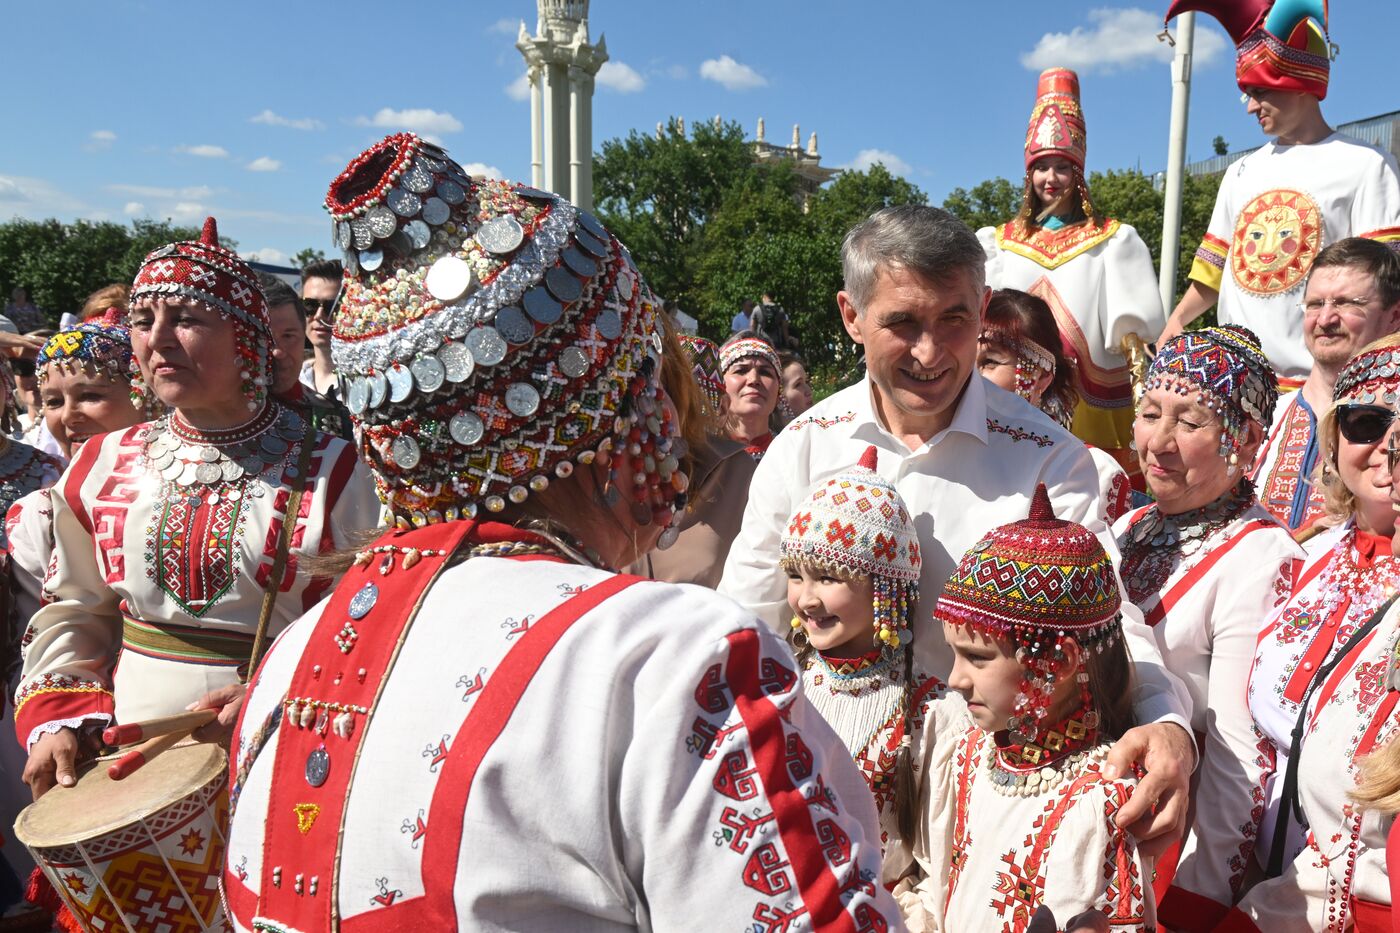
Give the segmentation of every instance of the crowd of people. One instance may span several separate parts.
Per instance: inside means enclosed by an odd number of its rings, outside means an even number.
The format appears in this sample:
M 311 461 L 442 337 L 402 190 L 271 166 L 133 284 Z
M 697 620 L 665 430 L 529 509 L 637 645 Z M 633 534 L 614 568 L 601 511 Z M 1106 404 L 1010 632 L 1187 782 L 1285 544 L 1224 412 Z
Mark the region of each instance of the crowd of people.
M 105 287 L 55 333 L 0 333 L 7 435 L 0 439 L 9 682 L 17 741 L 0 743 L 0 807 L 15 831 L 0 847 L 0 923 L 35 929 L 486 930 L 1394 930 L 1387 843 L 1400 803 L 1400 426 L 1400 177 L 1394 160 L 1325 126 L 1326 10 L 1320 0 L 1177 0 L 1218 16 L 1239 45 L 1238 82 L 1273 143 L 1231 167 L 1185 298 L 1167 315 L 1147 248 L 1133 229 L 1097 212 L 1085 178 L 1087 133 L 1076 74 L 1060 67 L 1041 74 L 1026 137 L 1024 199 L 1017 217 L 978 232 L 931 206 L 884 207 L 849 230 L 842 247 L 841 324 L 865 356 L 865 375 L 818 402 L 783 313 L 769 295 L 721 344 L 680 332 L 623 245 L 590 213 L 544 190 L 470 175 L 439 146 L 407 132 L 386 137 L 348 163 L 325 197 L 341 259 L 307 266 L 298 289 L 253 272 L 206 223 L 200 239 L 155 249 L 130 283 Z M 176 767 L 181 748 L 220 749 L 214 771 Z M 1189 327 L 1218 298 L 1218 324 Z

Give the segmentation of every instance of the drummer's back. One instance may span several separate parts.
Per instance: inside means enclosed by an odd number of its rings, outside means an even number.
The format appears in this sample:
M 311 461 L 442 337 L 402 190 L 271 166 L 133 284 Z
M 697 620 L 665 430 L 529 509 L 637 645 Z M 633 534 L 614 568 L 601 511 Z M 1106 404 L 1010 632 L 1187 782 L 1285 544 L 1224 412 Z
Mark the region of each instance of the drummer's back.
M 708 590 L 627 578 L 554 560 L 477 558 L 442 572 L 404 636 L 353 763 L 333 734 L 324 739 L 330 769 L 354 767 L 343 817 L 327 807 L 268 813 L 278 729 L 259 755 L 238 801 L 230 842 L 229 900 L 243 929 L 260 909 L 256 892 L 275 879 L 311 889 L 309 848 L 341 843 L 333 899 L 346 928 L 387 929 L 397 922 L 453 921 L 462 929 L 607 930 L 695 925 L 694 905 L 708 902 L 706 927 L 751 925 L 766 883 L 780 902 L 793 899 L 775 824 L 743 735 L 767 714 L 766 728 L 783 729 L 776 706 L 736 700 L 771 695 L 783 706 L 795 690 L 785 646 L 736 605 Z M 280 700 L 321 606 L 285 634 L 271 653 L 245 714 L 238 753 L 247 756 L 250 736 Z M 814 784 L 863 818 L 869 797 L 845 768 Z M 384 605 L 355 622 L 360 638 L 383 637 L 399 610 Z M 312 770 L 300 760 L 278 764 L 277 780 L 306 787 Z M 756 872 L 747 903 L 733 903 L 731 884 Z M 322 670 L 325 681 L 359 675 L 353 648 L 342 671 Z M 330 884 L 318 875 L 316 897 L 325 898 Z M 725 882 L 710 891 L 705 879 L 718 872 Z M 307 929 L 269 909 L 268 919 Z M 755 861 L 768 848 L 776 858 Z

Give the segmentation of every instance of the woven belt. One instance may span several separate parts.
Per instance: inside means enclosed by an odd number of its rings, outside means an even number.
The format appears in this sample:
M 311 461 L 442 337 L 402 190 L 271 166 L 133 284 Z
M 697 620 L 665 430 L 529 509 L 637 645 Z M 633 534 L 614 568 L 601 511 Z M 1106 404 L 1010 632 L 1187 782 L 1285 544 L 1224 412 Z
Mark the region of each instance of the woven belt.
M 252 650 L 254 638 L 251 634 L 170 624 L 154 625 L 123 614 L 123 648 L 146 656 L 185 663 L 215 666 L 243 666 L 247 664 Z

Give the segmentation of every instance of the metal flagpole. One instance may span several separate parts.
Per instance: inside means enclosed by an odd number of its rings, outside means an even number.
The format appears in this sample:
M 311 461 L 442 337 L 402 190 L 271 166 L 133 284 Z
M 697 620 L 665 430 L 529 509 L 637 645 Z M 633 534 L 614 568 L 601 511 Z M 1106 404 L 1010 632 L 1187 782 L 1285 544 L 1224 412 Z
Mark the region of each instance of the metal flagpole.
M 1161 259 L 1159 278 L 1159 288 L 1164 308 L 1169 314 L 1175 306 L 1175 284 L 1178 268 L 1184 178 L 1195 18 L 1194 11 L 1179 15 L 1172 69 L 1173 92 L 1168 162 L 1166 172 Z

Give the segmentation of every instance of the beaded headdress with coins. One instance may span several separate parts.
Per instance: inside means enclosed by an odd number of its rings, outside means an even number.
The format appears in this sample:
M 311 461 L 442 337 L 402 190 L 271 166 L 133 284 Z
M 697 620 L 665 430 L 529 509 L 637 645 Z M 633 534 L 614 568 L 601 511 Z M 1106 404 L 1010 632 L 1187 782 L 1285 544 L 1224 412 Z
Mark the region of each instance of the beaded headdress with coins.
M 591 214 L 548 192 L 500 180 L 471 177 L 439 147 L 410 133 L 390 135 L 354 159 L 331 185 L 325 203 L 346 262 L 342 303 L 334 324 L 332 353 L 360 439 L 361 453 L 375 474 L 379 493 L 401 527 L 500 512 L 595 459 L 613 467 L 604 493 L 610 502 L 625 495 L 638 523 L 669 522 L 683 501 L 688 479 L 678 466 L 684 443 L 660 387 L 661 310 L 623 246 Z M 617 483 L 619 458 L 627 456 L 634 473 L 629 489 Z
M 739 337 L 727 341 L 720 349 L 720 364 L 719 369 L 721 377 L 734 365 L 743 359 L 756 358 L 769 363 L 780 377 L 783 370 L 776 351 L 768 341 L 753 337 Z
M 1086 651 L 1101 651 L 1121 638 L 1121 594 L 1113 564 L 1098 539 L 1085 526 L 1056 518 L 1044 483 L 1039 483 L 1026 519 L 994 528 L 968 550 L 946 584 L 933 613 L 937 622 L 970 627 L 993 638 L 1006 639 L 1016 648 L 1026 671 L 1011 729 L 1033 738 L 1049 706 L 1057 678 L 1063 674 L 1060 640 L 1070 638 Z
M 1250 329 L 1237 325 L 1223 325 L 1183 333 L 1163 343 L 1151 364 L 1143 383 L 1143 393 L 1162 387 L 1183 396 L 1198 392 L 1198 400 L 1217 414 L 1222 424 L 1220 453 L 1223 458 L 1236 454 L 1243 443 L 1248 421 L 1257 421 L 1266 432 L 1271 425 L 1278 396 L 1277 377 L 1262 350 L 1256 335 Z
M 82 323 L 70 329 L 59 331 L 47 340 L 36 358 L 36 376 L 40 387 L 46 383 L 52 368 L 68 372 L 82 372 L 107 378 L 112 381 L 129 387 L 133 406 L 143 408 L 144 402 L 149 398 L 140 369 L 134 360 L 129 331 L 120 321 L 124 312 L 115 308 L 109 310 L 102 318 Z
M 1381 346 L 1363 350 L 1347 362 L 1338 376 L 1333 395 L 1333 404 L 1380 405 L 1400 409 L 1400 346 Z
M 870 445 L 854 467 L 815 486 L 791 517 L 780 542 L 780 564 L 786 571 L 805 564 L 845 577 L 870 576 L 874 583 L 875 637 L 880 647 L 894 650 L 913 641 L 910 626 L 922 565 L 920 546 L 909 511 L 896 487 L 877 473 L 878 449 Z M 799 620 L 793 619 L 794 631 L 802 627 Z
M 706 407 L 705 414 L 716 417 L 721 412 L 725 395 L 723 379 L 721 375 L 719 349 L 715 343 L 705 338 L 687 334 L 677 334 L 678 341 L 686 352 L 691 363 L 692 373 L 702 392 Z
M 199 241 L 182 241 L 165 245 L 149 253 L 144 259 L 131 289 L 128 306 L 130 310 L 162 298 L 194 301 L 232 321 L 237 335 L 235 343 L 240 362 L 243 394 L 251 411 L 258 411 L 266 400 L 272 373 L 272 340 L 269 310 L 255 274 L 246 262 L 219 244 L 215 218 L 207 217 Z

